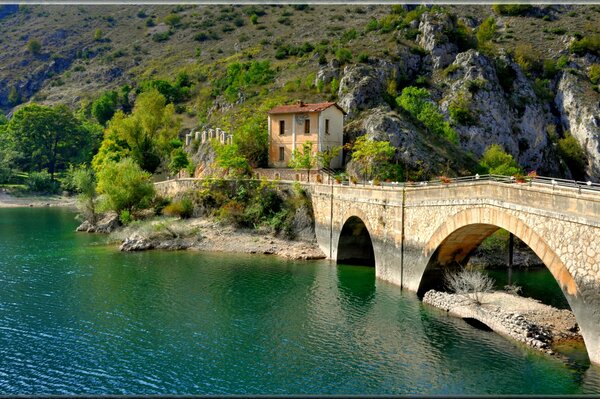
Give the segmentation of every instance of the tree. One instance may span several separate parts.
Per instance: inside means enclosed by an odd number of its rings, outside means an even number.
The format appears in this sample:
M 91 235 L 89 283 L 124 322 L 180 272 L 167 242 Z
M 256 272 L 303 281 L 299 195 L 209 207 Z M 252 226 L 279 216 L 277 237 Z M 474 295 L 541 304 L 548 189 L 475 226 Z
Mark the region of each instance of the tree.
M 246 158 L 240 154 L 237 144 L 222 144 L 217 141 L 211 143 L 216 153 L 216 162 L 218 166 L 224 170 L 227 175 L 241 176 L 248 175 L 250 170 L 250 167 Z
M 60 105 L 52 107 L 44 106 L 33 103 L 25 106 L 16 111 L 7 126 L 6 133 L 13 149 L 19 151 L 21 155 L 16 161 L 17 166 L 26 171 L 40 171 L 47 169 L 53 179 L 56 171 L 65 169 L 70 163 L 88 162 L 90 159 L 81 159 L 90 154 L 96 144 L 94 134 L 90 132 L 91 127 L 78 120 L 66 106 Z
M 169 164 L 169 169 L 172 174 L 176 174 L 183 169 L 187 168 L 189 166 L 190 162 L 188 155 L 182 148 L 174 148 L 171 153 L 171 160 Z
M 325 150 L 321 151 L 317 153 L 317 162 L 320 168 L 330 168 L 332 160 L 339 156 L 339 153 L 343 146 L 335 146 Z
M 352 161 L 356 162 L 361 168 L 363 171 L 363 178 L 366 179 L 373 176 L 378 169 L 387 164 L 395 152 L 394 147 L 387 141 L 379 141 L 369 140 L 366 135 L 364 135 L 356 139 L 352 147 Z
M 97 204 L 96 182 L 94 173 L 92 169 L 85 167 L 81 167 L 81 168 L 74 170 L 72 176 L 73 183 L 78 193 L 78 205 L 85 219 L 93 225 L 95 225 L 97 221 L 97 214 L 96 210 Z
M 479 271 L 466 269 L 461 270 L 453 273 L 449 272 L 444 272 L 444 278 L 447 288 L 454 293 L 465 296 L 468 299 L 478 305 L 480 304 L 483 297 L 483 294 L 492 290 L 494 286 L 494 280 L 488 276 Z
M 19 92 L 15 86 L 12 86 L 10 90 L 7 98 L 10 104 L 10 105 L 14 106 L 20 104 L 21 102 L 21 96 Z
M 172 150 L 170 141 L 176 137 L 179 130 L 179 122 L 174 117 L 174 106 L 166 103 L 165 97 L 154 89 L 147 92 L 141 93 L 137 98 L 131 115 L 126 115 L 121 111 L 117 111 L 109 123 L 104 135 L 104 139 L 99 152 L 94 159 L 94 166 L 97 171 L 106 158 L 117 160 L 126 155 L 131 157 L 146 171 L 153 173 L 157 170 L 161 163 L 169 158 Z M 111 155 L 111 149 L 116 153 Z
M 103 94 L 96 100 L 92 104 L 91 108 L 91 112 L 94 117 L 101 125 L 105 126 L 108 121 L 112 118 L 115 113 L 118 102 L 118 96 L 117 92 L 113 91 L 108 91 Z
M 496 22 L 494 18 L 490 16 L 485 20 L 481 24 L 477 30 L 476 37 L 480 45 L 494 38 L 496 34 Z
M 499 144 L 493 144 L 486 149 L 480 161 L 480 165 L 486 173 L 508 176 L 512 176 L 523 173 L 521 169 L 511 155 L 505 152 Z
M 38 55 L 40 53 L 42 45 L 39 41 L 35 39 L 30 39 L 32 40 L 29 40 L 26 46 L 27 51 L 34 55 Z
M 317 158 L 312 152 L 313 144 L 311 141 L 307 141 L 302 144 L 302 151 L 295 149 L 292 151 L 292 155 L 288 165 L 296 170 L 306 169 L 307 173 L 307 181 L 310 182 L 310 169 L 315 165 Z
M 97 174 L 98 180 L 97 189 L 98 193 L 103 194 L 100 204 L 100 209 L 105 210 L 113 210 L 119 214 L 123 211 L 132 212 L 139 209 L 143 209 L 148 206 L 155 193 L 154 187 L 151 180 L 151 174 L 145 171 L 131 158 L 125 158 L 117 162 L 108 161 Z

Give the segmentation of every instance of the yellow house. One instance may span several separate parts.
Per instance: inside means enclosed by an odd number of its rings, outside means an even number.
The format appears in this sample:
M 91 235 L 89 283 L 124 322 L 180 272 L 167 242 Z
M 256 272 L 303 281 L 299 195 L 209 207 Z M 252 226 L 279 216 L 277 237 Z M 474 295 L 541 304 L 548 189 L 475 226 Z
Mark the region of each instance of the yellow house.
M 287 167 L 294 149 L 302 150 L 304 142 L 310 141 L 313 145 L 313 152 L 322 151 L 338 146 L 343 146 L 343 118 L 346 113 L 341 107 L 334 102 L 315 103 L 311 104 L 300 102 L 298 104 L 278 106 L 268 111 L 269 157 L 269 167 Z M 342 151 L 340 150 L 338 155 L 331 163 L 331 168 L 340 168 L 342 164 Z

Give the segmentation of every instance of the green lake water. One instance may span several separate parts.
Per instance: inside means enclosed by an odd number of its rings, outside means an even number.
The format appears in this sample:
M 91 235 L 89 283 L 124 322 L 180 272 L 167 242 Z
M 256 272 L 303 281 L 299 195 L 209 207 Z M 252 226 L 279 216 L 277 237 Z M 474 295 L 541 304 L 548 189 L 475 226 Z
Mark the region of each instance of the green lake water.
M 563 394 L 600 393 L 600 368 L 591 365 L 576 347 L 569 357 L 559 359 L 542 354 L 492 333 L 478 330 L 420 302 L 415 295 L 375 279 L 373 268 L 335 265 L 326 261 L 312 262 L 285 261 L 274 257 L 184 252 L 119 253 L 114 247 L 104 245 L 105 237 L 73 232 L 77 224 L 71 211 L 56 209 L 26 209 L 0 209 L 0 394 L 488 394 Z

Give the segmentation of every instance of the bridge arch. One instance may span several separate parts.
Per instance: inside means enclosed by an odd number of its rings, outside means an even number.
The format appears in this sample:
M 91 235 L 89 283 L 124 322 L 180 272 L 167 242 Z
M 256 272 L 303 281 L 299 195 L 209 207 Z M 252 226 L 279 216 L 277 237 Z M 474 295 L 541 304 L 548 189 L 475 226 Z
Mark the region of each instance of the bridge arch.
M 356 210 L 353 212 L 348 213 L 340 230 L 340 234 L 337 238 L 336 253 L 336 263 L 353 264 L 376 267 L 376 259 L 374 243 L 372 237 L 372 230 L 367 218 L 362 212 Z
M 560 287 L 572 310 L 579 325 L 590 359 L 597 362 L 600 348 L 600 333 L 595 323 L 596 316 L 590 313 L 590 304 L 572 275 L 561 258 L 553 249 L 532 227 L 513 215 L 503 210 L 490 207 L 479 207 L 461 211 L 448 218 L 433 234 L 424 249 L 423 253 L 425 260 L 418 292 L 422 294 L 426 289 L 428 274 L 435 268 L 441 268 L 456 262 L 461 263 L 467 260 L 472 251 L 486 238 L 500 228 L 507 230 L 520 239 L 532 249 L 550 271 Z M 434 272 L 428 276 L 435 276 Z

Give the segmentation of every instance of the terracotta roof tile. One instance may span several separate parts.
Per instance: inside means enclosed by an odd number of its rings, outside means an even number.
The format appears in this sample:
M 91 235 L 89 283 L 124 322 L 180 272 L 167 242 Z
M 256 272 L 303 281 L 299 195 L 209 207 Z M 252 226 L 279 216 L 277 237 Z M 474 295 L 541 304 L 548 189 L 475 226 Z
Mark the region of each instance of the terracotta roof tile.
M 281 114 L 290 113 L 313 112 L 320 112 L 332 106 L 336 107 L 345 114 L 347 113 L 336 103 L 334 102 L 325 102 L 321 103 L 307 103 L 288 105 L 277 106 L 268 111 L 269 114 Z

